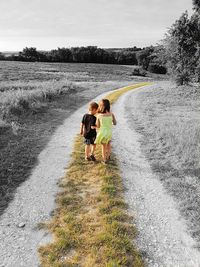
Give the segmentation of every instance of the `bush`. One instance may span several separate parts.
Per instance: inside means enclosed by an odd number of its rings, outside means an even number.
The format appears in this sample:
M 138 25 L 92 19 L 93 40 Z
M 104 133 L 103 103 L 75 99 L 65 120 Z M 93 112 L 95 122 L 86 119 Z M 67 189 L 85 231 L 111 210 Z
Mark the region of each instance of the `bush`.
M 196 82 L 200 82 L 200 57 L 198 63 L 195 74 L 195 80 Z
M 178 86 L 187 84 L 191 81 L 191 77 L 190 73 L 186 70 L 178 73 L 177 72 L 174 76 L 174 79 L 176 83 Z
M 150 65 L 149 63 L 148 71 L 152 73 L 161 74 L 166 74 L 167 72 L 167 71 L 166 67 L 165 67 L 161 65 L 151 63 Z
M 145 77 L 146 75 L 146 71 L 142 69 L 138 68 L 135 68 L 132 73 L 132 75 L 137 76 L 141 76 Z

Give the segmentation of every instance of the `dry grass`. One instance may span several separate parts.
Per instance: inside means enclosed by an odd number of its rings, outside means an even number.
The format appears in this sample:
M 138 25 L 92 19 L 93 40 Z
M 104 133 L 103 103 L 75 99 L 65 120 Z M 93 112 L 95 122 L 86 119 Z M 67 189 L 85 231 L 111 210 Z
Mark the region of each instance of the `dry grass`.
M 116 100 L 117 102 L 117 100 L 122 94 L 134 89 L 145 86 L 146 85 L 151 85 L 151 83 L 149 82 L 144 82 L 142 83 L 136 84 L 128 86 L 125 87 L 120 89 L 117 91 L 110 94 L 107 97 L 110 101 L 112 105 Z
M 199 91 L 197 87 L 177 87 L 166 85 L 165 84 L 161 87 L 146 91 L 138 94 L 138 99 L 134 111 L 134 118 L 136 122 L 137 129 L 144 135 L 143 142 L 145 151 L 153 161 L 155 158 L 155 162 L 152 162 L 152 166 L 156 170 L 162 169 L 162 172 L 170 170 L 180 174 L 192 175 L 200 168 L 199 161 L 198 150 L 200 137 L 199 124 Z
M 168 192 L 177 200 L 181 212 L 187 221 L 192 235 L 200 241 L 200 227 L 199 223 L 200 217 L 200 200 L 199 196 L 200 174 L 200 159 L 199 155 L 200 139 L 200 131 L 199 126 L 200 122 L 199 111 L 199 105 L 200 91 L 198 86 L 187 86 L 177 87 L 171 84 L 162 83 L 160 87 L 154 87 L 146 91 L 138 92 L 135 104 L 131 111 L 134 115 L 130 122 L 141 135 L 141 147 L 145 155 L 149 161 L 153 170 L 160 178 Z
M 122 197 L 123 190 L 116 161 L 114 158 L 110 164 L 106 165 L 84 162 L 84 149 L 81 138 L 77 137 L 71 163 L 67 173 L 60 185 L 63 190 L 58 194 L 57 201 L 58 208 L 52 220 L 48 225 L 48 229 L 54 234 L 54 242 L 39 249 L 42 266 L 86 266 L 90 267 L 113 266 L 143 266 L 140 256 L 132 243 L 135 234 L 135 230 L 131 223 L 131 219 L 126 212 L 126 205 Z M 100 158 L 100 152 L 96 155 Z
M 130 68 L 125 66 L 94 64 L 47 63 L 10 62 L 0 62 L 0 119 L 8 120 L 11 115 L 18 116 L 24 113 L 33 112 L 41 107 L 45 103 L 52 101 L 65 94 L 72 94 L 78 91 L 79 92 L 91 90 L 99 90 L 103 87 L 110 89 L 129 84 L 132 80 Z
M 102 82 L 104 81 L 113 80 L 118 81 L 122 79 L 125 80 L 132 80 L 132 71 L 129 66 L 115 65 L 101 64 L 79 63 L 56 63 L 26 62 L 18 62 L 0 61 L 0 83 L 6 81 L 39 81 L 43 82 L 47 81 L 67 79 L 69 81 L 85 81 L 83 82 L 94 81 Z
M 51 221 L 47 224 L 47 228 L 50 230 L 54 237 L 53 242 L 39 248 L 41 260 L 42 267 L 57 266 L 61 267 L 68 266 L 101 267 L 133 266 L 136 267 L 144 266 L 140 255 L 133 244 L 133 240 L 137 231 L 132 224 L 132 219 L 127 212 L 127 206 L 123 199 L 123 187 L 116 158 L 112 154 L 112 159 L 110 163 L 106 165 L 99 163 L 84 162 L 84 146 L 80 137 L 77 136 L 72 157 L 72 161 L 65 176 L 60 183 L 62 190 L 57 197 L 57 208 Z M 129 90 L 143 86 L 148 84 L 144 83 L 126 87 L 112 93 L 108 97 L 112 104 L 122 94 Z M 97 158 L 101 157 L 99 148 L 97 151 Z
M 33 110 L 37 107 L 38 108 L 43 102 L 47 101 L 51 101 L 62 95 L 68 94 L 68 95 L 76 93 L 78 87 L 72 83 L 65 80 L 63 80 L 58 82 L 56 81 L 39 83 L 33 84 L 35 83 L 15 84 L 20 87 L 16 87 L 15 86 L 13 90 L 11 84 L 11 90 L 6 90 L 1 93 L 0 105 L 1 115 L 2 118 L 6 118 L 12 114 L 17 115 L 28 111 L 29 110 Z

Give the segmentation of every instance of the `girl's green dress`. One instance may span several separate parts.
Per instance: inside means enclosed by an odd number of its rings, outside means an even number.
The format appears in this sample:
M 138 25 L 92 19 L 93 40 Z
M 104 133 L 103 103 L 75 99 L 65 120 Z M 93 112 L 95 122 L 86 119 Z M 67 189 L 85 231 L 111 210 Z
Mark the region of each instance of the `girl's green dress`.
M 97 138 L 96 136 L 95 144 L 107 144 L 111 141 L 112 135 L 112 115 L 106 116 L 99 115 L 98 118 L 100 122 L 100 127 L 97 133 Z

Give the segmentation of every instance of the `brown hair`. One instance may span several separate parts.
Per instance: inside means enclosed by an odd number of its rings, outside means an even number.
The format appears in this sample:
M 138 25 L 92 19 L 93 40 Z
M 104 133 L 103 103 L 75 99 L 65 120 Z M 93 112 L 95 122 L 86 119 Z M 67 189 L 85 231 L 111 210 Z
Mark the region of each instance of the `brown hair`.
M 107 99 L 102 99 L 99 104 L 99 108 L 98 112 L 101 113 L 111 112 L 110 111 L 110 101 Z
M 94 109 L 98 110 L 96 109 L 98 109 L 98 104 L 95 102 L 91 102 L 89 105 L 89 109 L 90 111 Z

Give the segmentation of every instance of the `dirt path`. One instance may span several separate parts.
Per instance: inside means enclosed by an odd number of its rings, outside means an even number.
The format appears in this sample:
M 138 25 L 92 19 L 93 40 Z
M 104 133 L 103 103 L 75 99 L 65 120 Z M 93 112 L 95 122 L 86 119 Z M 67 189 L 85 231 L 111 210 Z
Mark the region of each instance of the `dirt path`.
M 43 231 L 37 229 L 38 223 L 48 221 L 51 213 L 55 207 L 55 196 L 59 189 L 57 184 L 60 178 L 62 177 L 69 162 L 73 146 L 75 136 L 79 131 L 79 127 L 82 116 L 87 110 L 87 105 L 84 105 L 65 120 L 63 124 L 56 130 L 47 146 L 40 154 L 38 158 L 38 165 L 34 169 L 31 175 L 16 191 L 15 197 L 0 219 L 0 267 L 21 267 L 34 267 L 39 266 L 39 263 L 37 250 L 40 245 L 49 241 L 51 237 Z M 97 101 L 110 92 L 106 92 L 96 97 Z
M 148 89 L 143 87 L 130 92 L 122 96 L 115 105 L 113 111 L 115 112 L 118 122 L 118 124 L 114 131 L 114 138 L 113 143 L 114 149 L 120 161 L 124 184 L 126 189 L 125 198 L 129 205 L 129 209 L 135 218 L 136 225 L 138 232 L 137 244 L 143 255 L 149 267 L 200 267 L 200 252 L 195 248 L 196 244 L 189 234 L 186 227 L 186 223 L 180 215 L 175 202 L 171 196 L 167 194 L 158 178 L 153 174 L 149 165 L 143 154 L 141 153 L 139 141 L 140 137 L 131 126 L 131 117 L 133 114 L 127 112 L 127 109 L 133 106 L 136 98 L 137 91 Z

